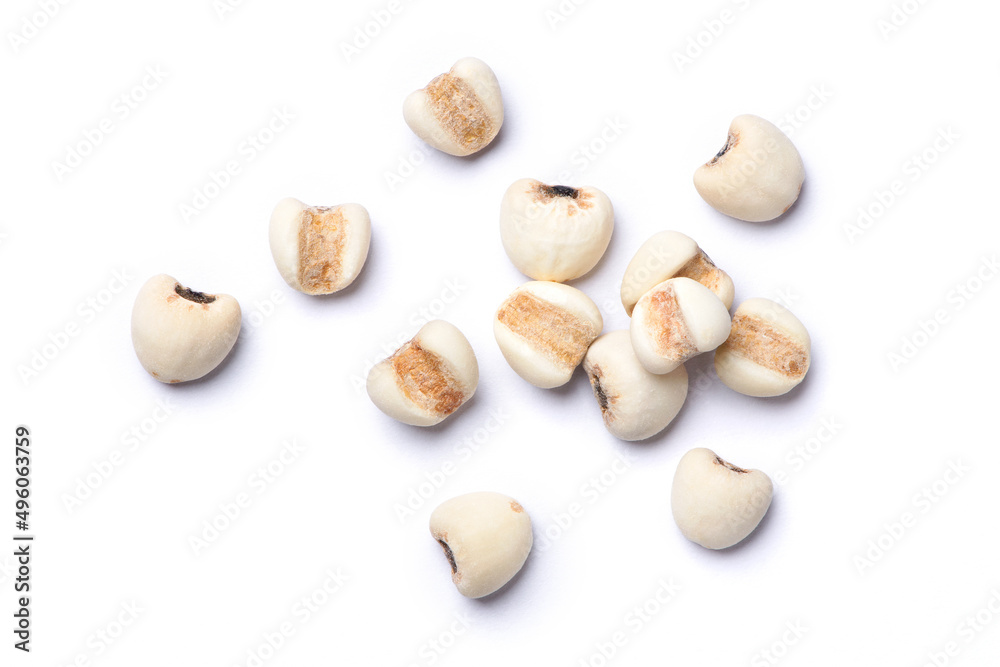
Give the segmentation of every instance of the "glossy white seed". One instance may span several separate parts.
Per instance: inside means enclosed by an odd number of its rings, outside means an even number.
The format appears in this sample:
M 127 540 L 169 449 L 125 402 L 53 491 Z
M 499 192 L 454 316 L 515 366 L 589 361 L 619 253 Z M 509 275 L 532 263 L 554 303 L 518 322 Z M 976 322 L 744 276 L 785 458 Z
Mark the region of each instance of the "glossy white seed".
M 677 231 L 662 231 L 649 238 L 639 249 L 627 267 L 621 284 L 621 299 L 626 311 L 630 316 L 638 299 L 657 284 L 674 277 L 685 277 L 693 279 L 711 290 L 725 305 L 727 309 L 732 305 L 735 291 L 733 282 L 729 275 L 717 267 L 692 238 Z
M 500 130 L 504 117 L 503 102 L 499 84 L 494 73 L 487 64 L 477 58 L 463 58 L 454 65 L 449 72 L 436 77 L 425 87 L 410 94 L 404 102 L 403 112 L 406 123 L 417 136 L 436 149 L 455 156 L 466 156 L 479 151 L 492 142 Z
M 356 279 L 363 267 L 368 253 L 371 234 L 370 218 L 366 209 L 358 204 L 346 204 L 329 207 L 308 206 L 295 198 L 286 198 L 277 204 L 270 218 L 269 237 L 272 256 L 281 275 L 288 285 L 301 292 L 312 295 L 330 294 L 343 289 Z
M 715 369 L 722 382 L 736 391 L 750 396 L 767 397 L 783 395 L 802 382 L 809 368 L 811 359 L 811 342 L 807 330 L 791 312 L 776 302 L 761 298 L 752 298 L 741 303 L 735 312 L 729 337 L 715 352 Z
M 802 159 L 791 140 L 776 126 L 763 118 L 749 114 L 736 117 L 731 123 L 726 144 L 712 160 L 697 169 L 694 175 L 694 184 L 701 197 L 715 209 L 727 215 L 743 220 L 757 222 L 773 220 L 786 211 L 798 198 L 805 175 Z
M 707 288 L 691 279 L 682 277 L 669 279 L 657 285 L 642 296 L 634 308 L 630 325 L 631 340 L 636 356 L 647 371 L 658 374 L 670 372 L 687 360 L 697 355 L 714 349 L 723 343 L 729 334 L 731 321 L 728 310 L 719 298 Z
M 686 453 L 680 461 L 675 473 L 671 494 L 672 513 L 676 524 L 687 539 L 709 549 L 724 549 L 739 543 L 756 528 L 766 513 L 772 500 L 773 486 L 769 477 L 761 471 L 740 468 L 722 459 L 709 449 L 697 448 Z
M 659 375 L 650 373 L 643 368 L 633 351 L 629 330 L 619 330 L 601 336 L 592 343 L 584 358 L 583 365 L 601 410 L 605 426 L 615 437 L 628 441 L 642 440 L 653 436 L 668 426 L 681 410 L 688 392 L 688 373 L 682 364 L 670 373 Z
M 536 280 L 563 282 L 583 276 L 595 267 L 608 247 L 614 227 L 614 214 L 611 202 L 604 193 L 593 187 L 572 188 L 565 186 L 550 186 L 533 179 L 519 179 L 508 188 L 502 200 L 500 218 L 500 229 L 503 246 L 512 263 L 524 274 Z
M 432 426 L 444 420 L 471 398 L 477 388 L 479 376 L 478 364 L 472 348 L 465 336 L 454 325 L 442 320 L 434 320 L 424 325 L 413 338 L 397 350 L 393 355 L 374 366 L 367 377 L 367 391 L 374 404 L 387 415 L 404 423 L 417 426 Z
M 541 388 L 553 388 L 567 383 L 592 342 L 600 333 L 603 327 L 603 320 L 597 306 L 580 290 L 560 283 L 536 281 L 527 283 L 518 288 L 501 304 L 494 317 L 494 333 L 502 354 L 514 371 L 530 383 Z
M 499 590 L 518 573 L 526 560 L 532 545 L 532 531 L 530 518 L 518 502 L 508 496 L 493 492 L 477 492 L 459 496 L 444 502 L 435 509 L 430 518 L 430 532 L 440 544 L 451 567 L 453 581 L 460 593 L 468 598 L 480 598 Z
M 184 287 L 169 275 L 162 274 L 150 278 L 141 288 L 134 303 L 131 321 L 132 340 L 136 354 L 143 368 L 159 381 L 166 383 L 177 383 L 201 378 L 217 367 L 231 351 L 238 337 L 241 325 L 241 308 L 234 298 L 225 294 L 206 294 Z

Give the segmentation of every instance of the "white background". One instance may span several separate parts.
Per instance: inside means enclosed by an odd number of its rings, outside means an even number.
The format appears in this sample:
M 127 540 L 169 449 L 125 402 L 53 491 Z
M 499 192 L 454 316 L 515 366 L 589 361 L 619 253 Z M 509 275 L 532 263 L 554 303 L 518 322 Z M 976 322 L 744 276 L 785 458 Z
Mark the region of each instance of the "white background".
M 1000 582 L 996 471 L 997 284 L 989 261 L 1000 247 L 996 216 L 997 95 L 996 3 L 910 1 L 888 34 L 894 4 L 886 0 L 665 3 L 592 0 L 581 5 L 528 2 L 408 1 L 350 58 L 343 51 L 388 3 L 245 2 L 226 12 L 219 3 L 68 2 L 64 5 L 18 0 L 4 3 L 0 278 L 5 288 L 3 426 L 9 447 L 19 422 L 33 429 L 33 652 L 12 649 L 12 547 L 1 550 L 3 665 L 258 665 L 319 665 L 700 664 L 873 665 L 996 664 L 1000 650 Z M 624 266 L 644 239 L 664 228 L 689 233 L 736 281 L 738 302 L 753 295 L 785 299 L 813 336 L 813 365 L 804 384 L 783 399 L 753 399 L 731 392 L 712 376 L 710 355 L 689 363 L 692 393 L 674 425 L 646 443 L 624 444 L 607 434 L 583 372 L 562 390 L 535 390 L 506 367 L 491 334 L 492 311 L 523 280 L 500 246 L 496 214 L 506 185 L 525 176 L 604 189 L 616 206 L 615 236 L 599 268 L 574 284 L 599 303 L 608 332 L 628 325 L 617 295 Z M 233 294 L 244 308 L 244 331 L 230 359 L 206 380 L 176 387 L 155 383 L 134 359 L 129 332 L 130 306 L 142 282 L 163 271 L 196 289 Z M 415 332 L 429 308 L 465 331 L 478 355 L 482 379 L 475 399 L 441 426 L 420 430 L 385 418 L 358 388 L 369 366 Z M 781 123 L 803 155 L 808 179 L 795 209 L 771 225 L 743 223 L 712 211 L 690 184 L 693 170 L 722 147 L 730 119 L 751 112 Z M 372 214 L 374 234 L 368 265 L 354 287 L 330 298 L 310 298 L 287 289 L 271 262 L 266 229 L 271 206 L 287 195 L 315 204 L 362 202 Z M 533 518 L 536 546 L 520 576 L 502 592 L 477 602 L 460 597 L 426 520 L 439 501 L 473 490 L 498 490 L 519 499 Z M 684 540 L 671 519 L 668 494 L 677 460 L 695 445 L 785 479 L 760 530 L 738 548 L 712 553 Z M 502 84 L 507 118 L 495 146 L 462 160 L 426 149 L 401 120 L 402 99 L 467 54 L 489 62 Z M 252 502 L 197 554 L 191 543 L 242 492 Z M 14 534 L 12 451 L 0 472 L 2 541 Z M 255 477 L 291 439 L 303 450 L 261 493 Z M 405 518 L 397 510 L 449 461 L 455 471 Z M 285 623 L 294 631 L 275 652 L 264 642 Z M 222 189 L 210 185 L 229 160 L 240 169 Z M 331 596 L 317 590 L 337 571 L 347 581 Z M 276 133 L 264 132 L 277 110 L 294 117 Z M 654 601 L 664 581 L 680 589 L 668 603 Z M 195 215 L 182 214 L 205 191 L 214 196 Z M 300 598 L 326 599 L 306 620 Z M 583 510 L 568 526 L 564 516 L 574 502 Z M 625 472 L 608 473 L 619 457 L 631 462 Z M 859 208 L 874 212 L 858 227 Z

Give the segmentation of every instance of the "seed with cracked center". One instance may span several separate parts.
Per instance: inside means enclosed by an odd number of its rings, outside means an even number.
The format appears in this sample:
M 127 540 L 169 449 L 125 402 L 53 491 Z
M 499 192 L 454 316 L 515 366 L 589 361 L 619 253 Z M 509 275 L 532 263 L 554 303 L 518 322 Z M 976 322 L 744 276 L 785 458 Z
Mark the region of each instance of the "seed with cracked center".
M 303 211 L 304 220 L 299 232 L 299 281 L 309 291 L 332 291 L 341 278 L 344 240 L 345 220 L 341 207 L 310 207 Z
M 398 384 L 406 397 L 421 408 L 429 412 L 442 416 L 449 415 L 460 407 L 465 399 L 466 392 L 441 358 L 413 341 L 408 341 L 390 359 Z
M 591 324 L 552 304 L 524 291 L 519 291 L 502 306 L 497 315 L 499 321 L 516 334 L 529 342 L 547 357 L 563 365 L 574 368 L 578 365 L 591 341 L 598 333 Z

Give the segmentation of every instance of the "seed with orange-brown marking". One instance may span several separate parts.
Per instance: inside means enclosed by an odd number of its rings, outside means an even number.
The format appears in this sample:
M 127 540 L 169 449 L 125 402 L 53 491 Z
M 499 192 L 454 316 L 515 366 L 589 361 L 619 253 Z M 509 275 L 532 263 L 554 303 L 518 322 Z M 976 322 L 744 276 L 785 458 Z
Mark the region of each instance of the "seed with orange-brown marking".
M 473 350 L 464 336 L 453 324 L 440 320 L 434 320 L 424 325 L 413 338 L 398 349 L 395 353 L 372 368 L 367 379 L 368 394 L 375 405 L 387 415 L 405 423 L 418 426 L 430 426 L 441 422 L 472 397 L 478 384 L 478 365 Z
M 714 349 L 724 342 L 729 333 L 731 322 L 728 310 L 720 299 L 705 286 L 689 278 L 677 277 L 658 284 L 639 299 L 632 314 L 630 328 L 631 340 L 636 356 L 647 371 L 656 374 L 669 373 L 689 358 Z
M 508 297 L 497 311 L 494 322 L 494 333 L 502 353 L 513 369 L 524 379 L 538 387 L 550 388 L 566 384 L 581 361 L 589 346 L 598 335 L 603 327 L 603 320 L 595 304 L 581 290 L 554 282 L 534 281 L 521 286 Z
M 790 311 L 770 300 L 758 298 L 744 301 L 735 312 L 729 338 L 716 350 L 715 359 L 716 371 L 723 383 L 741 393 L 761 397 L 782 395 L 798 385 L 804 378 L 810 366 L 810 338 L 804 326 Z
M 436 77 L 425 89 L 434 116 L 440 125 L 464 150 L 473 153 L 483 148 L 496 134 L 493 120 L 476 94 L 472 86 L 460 78 L 448 73 Z
M 673 361 L 682 362 L 697 353 L 697 347 L 694 343 L 683 313 L 677 301 L 676 291 L 671 286 L 661 290 L 657 290 L 651 293 L 648 303 L 648 316 L 657 322 L 658 326 L 654 327 L 653 339 L 656 351 L 660 356 Z
M 342 290 L 355 280 L 364 266 L 370 245 L 371 225 L 368 211 L 359 204 L 346 204 L 335 206 L 308 206 L 295 198 L 286 198 L 277 204 L 271 215 L 269 234 L 270 245 L 275 263 L 284 280 L 294 289 L 310 295 L 326 295 Z
M 424 410 L 444 416 L 449 415 L 464 403 L 466 391 L 454 376 L 445 362 L 438 355 L 423 349 L 417 342 L 409 341 L 389 358 L 401 389 L 407 398 Z
M 434 148 L 455 156 L 466 156 L 481 150 L 495 139 L 503 122 L 504 112 L 499 84 L 493 71 L 482 61 L 474 58 L 464 58 L 455 63 L 449 72 L 435 77 L 425 88 L 415 91 L 408 96 L 403 107 L 404 120 L 415 134 Z
M 621 299 L 627 314 L 631 315 L 637 300 L 659 283 L 674 277 L 687 277 L 707 287 L 723 302 L 727 309 L 732 305 L 735 290 L 732 279 L 713 262 L 691 237 L 679 232 L 668 230 L 657 233 L 645 241 L 628 264 L 622 280 Z
M 299 279 L 304 291 L 308 293 L 330 293 L 341 280 L 342 268 L 342 255 L 344 250 L 345 222 L 344 214 L 340 208 L 322 207 L 309 207 L 303 213 L 304 219 L 299 232 Z

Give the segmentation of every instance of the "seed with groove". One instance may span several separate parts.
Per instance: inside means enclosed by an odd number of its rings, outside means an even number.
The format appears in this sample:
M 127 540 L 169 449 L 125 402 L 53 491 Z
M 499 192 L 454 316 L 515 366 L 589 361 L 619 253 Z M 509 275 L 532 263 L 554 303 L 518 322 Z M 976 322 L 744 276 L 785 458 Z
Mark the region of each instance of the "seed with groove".
M 277 204 L 271 215 L 269 234 L 272 255 L 279 272 L 288 285 L 297 290 L 312 295 L 330 294 L 345 288 L 357 278 L 367 258 L 371 233 L 370 217 L 366 209 L 358 204 L 347 204 L 329 207 L 321 206 L 308 206 L 295 198 L 286 198 Z
M 775 125 L 758 116 L 746 114 L 737 117 L 732 121 L 725 146 L 707 163 L 697 169 L 694 175 L 694 184 L 702 198 L 715 209 L 727 215 L 743 220 L 757 222 L 773 220 L 786 211 L 798 198 L 804 178 L 804 169 L 801 157 L 791 140 Z
M 762 298 L 753 298 L 742 302 L 735 312 L 729 337 L 715 352 L 715 369 L 722 382 L 736 391 L 753 397 L 771 397 L 786 394 L 803 380 L 810 366 L 810 337 L 805 327 L 791 312 L 776 302 Z
M 774 488 L 769 477 L 761 471 L 740 468 L 724 460 L 705 447 L 689 450 L 681 459 L 675 473 L 671 494 L 672 515 L 685 538 L 709 549 L 724 549 L 736 544 L 748 536 L 756 528 L 769 508 Z
M 515 372 L 530 383 L 541 388 L 553 388 L 567 383 L 592 342 L 600 333 L 603 327 L 603 320 L 597 307 L 589 297 L 578 289 L 556 282 L 535 281 L 526 283 L 514 291 L 501 305 L 494 318 L 494 334 L 504 357 Z
M 177 383 L 201 378 L 218 366 L 229 353 L 237 340 L 241 325 L 241 310 L 237 301 L 229 295 L 200 293 L 183 286 L 169 275 L 161 274 L 149 279 L 139 291 L 132 309 L 131 332 L 135 352 L 142 366 L 156 379 L 165 383 Z
M 367 379 L 367 391 L 374 404 L 387 415 L 404 423 L 417 426 L 431 426 L 439 423 L 452 414 L 474 394 L 478 383 L 479 373 L 475 354 L 467 339 L 454 325 L 442 320 L 434 320 L 424 325 L 413 338 L 398 349 L 395 353 L 372 368 Z
M 614 214 L 611 202 L 604 193 L 593 187 L 550 186 L 533 179 L 519 179 L 508 188 L 501 203 L 500 230 L 503 246 L 512 263 L 523 273 L 533 279 L 563 282 L 583 276 L 595 267 L 608 247 L 614 227 Z
M 515 576 L 526 560 L 532 545 L 531 521 L 521 505 L 509 496 L 493 492 L 474 492 L 446 500 L 433 511 L 430 518 L 430 532 L 442 548 L 451 568 L 452 580 L 462 595 L 472 598 L 479 598 L 497 591 Z
M 689 278 L 681 277 L 667 280 L 657 285 L 641 297 L 635 307 L 630 325 L 631 340 L 636 356 L 647 371 L 658 374 L 668 373 L 690 358 L 716 348 L 725 341 L 730 329 L 730 316 L 723 302 L 705 286 Z
M 411 93 L 405 101 L 403 109 L 404 119 L 413 132 L 432 147 L 454 156 L 467 156 L 484 148 L 497 136 L 504 119 L 503 103 L 499 84 L 494 73 L 487 64 L 477 58 L 464 58 L 455 63 L 449 72 L 436 77 L 424 88 Z
M 688 375 L 683 364 L 670 373 L 659 375 L 650 373 L 643 368 L 633 351 L 629 331 L 621 330 L 605 334 L 596 339 L 587 351 L 583 363 L 602 413 L 605 426 L 615 437 L 629 441 L 643 440 L 660 432 L 677 416 L 685 401 L 688 389 Z
M 654 235 L 642 245 L 626 268 L 621 287 L 621 299 L 627 313 L 630 317 L 639 298 L 657 284 L 674 277 L 685 277 L 690 278 L 710 289 L 725 305 L 727 309 L 732 305 L 734 294 L 734 285 L 730 276 L 717 267 L 692 238 L 675 231 L 663 231 Z

